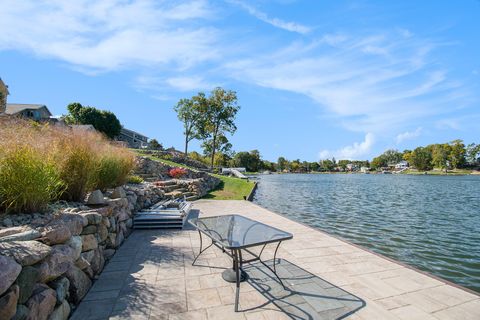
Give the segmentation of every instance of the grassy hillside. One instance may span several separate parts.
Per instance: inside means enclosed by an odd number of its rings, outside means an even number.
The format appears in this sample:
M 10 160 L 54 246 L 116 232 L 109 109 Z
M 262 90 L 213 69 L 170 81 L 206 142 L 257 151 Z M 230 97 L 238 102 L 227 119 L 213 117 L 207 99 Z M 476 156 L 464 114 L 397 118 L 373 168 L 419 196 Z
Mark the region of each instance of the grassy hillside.
M 204 197 L 205 199 L 226 200 L 242 200 L 249 195 L 254 185 L 254 183 L 250 181 L 244 180 L 237 178 L 223 176 L 219 175 L 214 175 L 223 181 L 222 182 L 217 189 L 212 191 Z

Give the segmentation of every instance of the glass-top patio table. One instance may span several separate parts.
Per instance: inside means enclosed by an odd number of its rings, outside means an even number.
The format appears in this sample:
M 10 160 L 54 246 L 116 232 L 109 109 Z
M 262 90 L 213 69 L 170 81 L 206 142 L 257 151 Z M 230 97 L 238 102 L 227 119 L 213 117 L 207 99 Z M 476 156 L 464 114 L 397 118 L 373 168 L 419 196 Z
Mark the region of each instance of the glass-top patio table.
M 243 264 L 258 261 L 271 270 L 282 285 L 283 283 L 276 273 L 276 255 L 281 242 L 293 238 L 292 234 L 254 220 L 236 214 L 226 215 L 191 219 L 189 222 L 198 230 L 200 237 L 200 250 L 191 265 L 194 265 L 199 256 L 207 249 L 214 244 L 233 259 L 233 267 L 224 271 L 222 274 L 223 279 L 227 281 L 236 283 L 235 311 L 238 311 L 238 302 L 239 298 L 240 282 L 246 279 L 246 274 L 242 269 Z M 261 256 L 267 244 L 277 243 L 273 260 L 273 270 L 261 260 Z M 202 234 L 211 239 L 212 243 L 202 250 Z M 248 248 L 262 246 L 259 254 L 256 254 Z M 244 260 L 242 256 L 242 250 L 254 257 L 249 259 Z

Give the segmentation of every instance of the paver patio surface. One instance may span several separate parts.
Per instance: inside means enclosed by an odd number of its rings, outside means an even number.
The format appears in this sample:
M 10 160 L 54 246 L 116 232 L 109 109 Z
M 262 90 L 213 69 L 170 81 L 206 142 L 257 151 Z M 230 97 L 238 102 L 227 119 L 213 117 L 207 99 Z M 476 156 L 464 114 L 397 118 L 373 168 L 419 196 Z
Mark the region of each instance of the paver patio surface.
M 190 265 L 199 248 L 199 236 L 195 230 L 170 231 L 166 230 L 135 230 L 117 252 L 74 313 L 71 319 L 294 319 L 424 319 L 428 320 L 459 319 L 480 319 L 480 296 L 419 272 L 319 231 L 293 221 L 246 201 L 224 201 L 202 200 L 194 203 L 194 209 L 199 210 L 201 216 L 206 216 L 237 213 L 292 233 L 294 238 L 281 244 L 277 257 L 278 272 L 286 285 L 286 290 L 278 283 L 268 269 L 257 263 L 244 266 L 250 278 L 241 284 L 240 297 L 240 312 L 233 312 L 235 284 L 225 282 L 220 275 L 223 270 L 231 266 L 231 259 L 214 246 L 201 255 L 195 266 Z M 264 257 L 271 264 L 275 245 L 265 248 Z

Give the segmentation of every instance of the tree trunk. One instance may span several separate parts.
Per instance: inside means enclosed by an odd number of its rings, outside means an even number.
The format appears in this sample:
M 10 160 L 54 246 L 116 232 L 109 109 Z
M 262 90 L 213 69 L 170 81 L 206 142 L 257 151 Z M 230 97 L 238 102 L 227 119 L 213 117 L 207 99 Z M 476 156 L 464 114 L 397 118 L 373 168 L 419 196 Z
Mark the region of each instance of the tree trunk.
M 184 155 L 186 159 L 188 155 L 188 145 L 189 139 L 188 141 L 188 137 L 186 134 L 185 139 L 185 148 Z
M 211 163 L 211 168 L 213 172 L 214 163 L 214 159 L 216 147 L 216 135 L 213 136 L 212 148 Z

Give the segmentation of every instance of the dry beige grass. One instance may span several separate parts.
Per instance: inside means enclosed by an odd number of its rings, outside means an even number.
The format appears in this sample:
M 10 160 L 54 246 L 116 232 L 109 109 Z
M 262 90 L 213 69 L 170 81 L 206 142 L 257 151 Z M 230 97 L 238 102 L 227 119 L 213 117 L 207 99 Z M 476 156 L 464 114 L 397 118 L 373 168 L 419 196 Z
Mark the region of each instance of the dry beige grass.
M 99 188 L 104 189 L 121 185 L 125 182 L 134 165 L 134 155 L 127 149 L 116 145 L 99 133 L 45 124 L 39 124 L 19 119 L 5 118 L 0 118 L 0 206 L 7 211 L 39 211 L 45 208 L 48 203 L 60 198 L 72 201 L 79 201 L 83 199 L 88 191 Z

